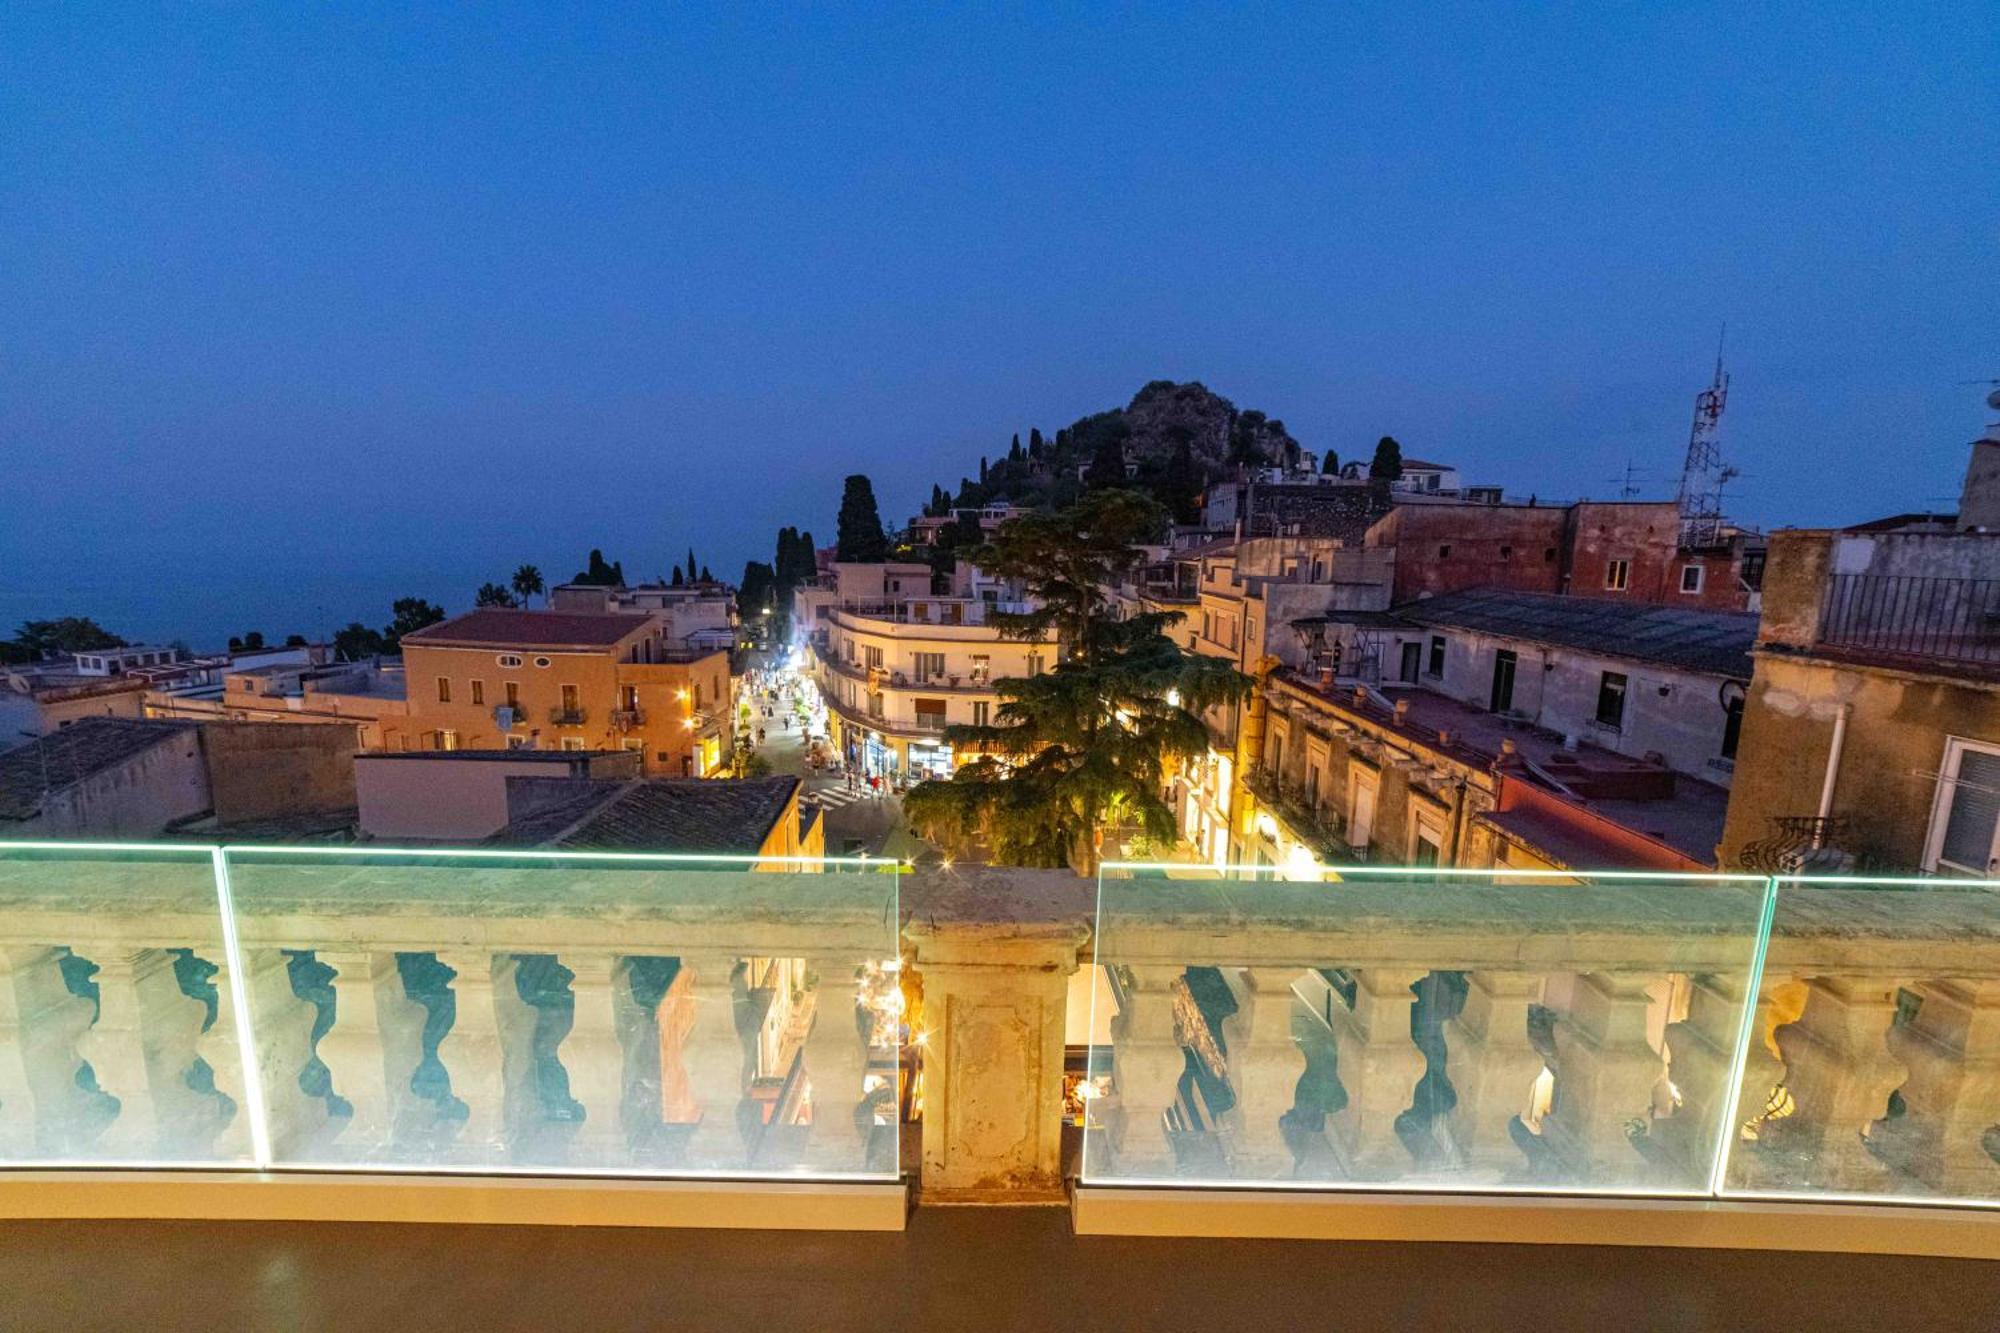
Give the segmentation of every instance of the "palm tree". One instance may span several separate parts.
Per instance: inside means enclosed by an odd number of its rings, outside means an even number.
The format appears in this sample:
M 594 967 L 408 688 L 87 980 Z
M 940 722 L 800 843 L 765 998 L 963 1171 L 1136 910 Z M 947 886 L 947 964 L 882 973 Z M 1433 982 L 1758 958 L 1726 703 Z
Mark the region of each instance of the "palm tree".
M 543 594 L 546 590 L 544 578 L 538 568 L 530 564 L 523 564 L 512 574 L 511 587 L 525 606 L 531 597 Z

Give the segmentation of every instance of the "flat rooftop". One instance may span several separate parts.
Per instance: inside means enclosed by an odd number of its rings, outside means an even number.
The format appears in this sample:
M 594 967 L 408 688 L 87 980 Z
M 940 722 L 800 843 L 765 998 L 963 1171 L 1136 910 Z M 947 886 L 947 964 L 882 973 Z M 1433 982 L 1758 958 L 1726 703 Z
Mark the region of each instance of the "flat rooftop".
M 593 613 L 497 608 L 482 608 L 405 635 L 404 642 L 422 646 L 462 646 L 524 649 L 543 648 L 608 648 L 647 630 L 647 618 L 627 613 Z

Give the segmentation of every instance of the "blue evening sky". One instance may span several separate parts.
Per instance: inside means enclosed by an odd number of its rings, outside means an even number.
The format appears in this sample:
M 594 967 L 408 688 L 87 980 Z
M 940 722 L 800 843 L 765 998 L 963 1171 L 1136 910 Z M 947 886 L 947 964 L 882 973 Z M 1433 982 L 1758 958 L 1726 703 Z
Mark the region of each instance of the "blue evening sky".
M 689 548 L 730 578 L 788 522 L 830 540 L 841 475 L 868 471 L 893 521 L 1033 424 L 1050 431 L 1162 377 L 1198 380 L 1346 457 L 1393 432 L 1409 452 L 1540 497 L 1609 496 L 1629 460 L 1656 494 L 1670 494 L 1721 322 L 1736 380 L 1724 429 L 1737 517 L 1770 526 L 1836 523 L 1950 502 L 1986 412 L 1966 380 L 2000 373 L 2000 11 L 1987 4 L 1493 6 L 1323 5 L 1271 8 L 601 6 L 9 5 L 0 10 L 0 631 L 29 616 L 88 613 L 127 635 L 214 643 L 236 630 L 323 632 L 414 592 L 463 610 L 477 584 L 527 561 L 566 578 L 595 544 L 639 575 L 662 573 Z

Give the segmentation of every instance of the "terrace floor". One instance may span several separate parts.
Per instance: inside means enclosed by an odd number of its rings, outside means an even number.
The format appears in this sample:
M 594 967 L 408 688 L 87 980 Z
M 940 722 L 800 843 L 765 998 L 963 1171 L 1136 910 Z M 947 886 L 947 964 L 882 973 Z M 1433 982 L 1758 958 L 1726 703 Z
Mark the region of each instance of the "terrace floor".
M 2000 1307 L 2000 1262 L 1690 1250 L 1137 1239 L 1073 1236 L 1061 1208 L 919 1208 L 904 1234 L 180 1222 L 19 1222 L 0 1224 L 0 1325 L 10 1330 L 328 1330 L 360 1328 L 594 1330 L 1048 1330 L 1536 1329 L 1812 1330 L 1894 1328 L 1993 1330 Z

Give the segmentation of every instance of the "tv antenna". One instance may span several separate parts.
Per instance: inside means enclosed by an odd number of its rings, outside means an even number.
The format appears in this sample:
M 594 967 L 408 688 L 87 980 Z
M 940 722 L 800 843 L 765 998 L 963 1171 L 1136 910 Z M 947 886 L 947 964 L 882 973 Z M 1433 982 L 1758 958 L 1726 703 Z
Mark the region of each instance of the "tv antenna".
M 1637 497 L 1642 489 L 1640 482 L 1648 479 L 1643 469 L 1637 469 L 1629 459 L 1621 474 L 1605 479 L 1618 488 L 1617 495 L 1620 500 L 1631 500 Z
M 1682 547 L 1697 548 L 1715 545 L 1719 541 L 1723 524 L 1721 494 L 1724 485 L 1736 474 L 1723 465 L 1719 443 L 1720 422 L 1728 395 L 1729 377 L 1723 366 L 1723 340 L 1720 336 L 1712 384 L 1697 394 L 1689 443 L 1678 497 Z

